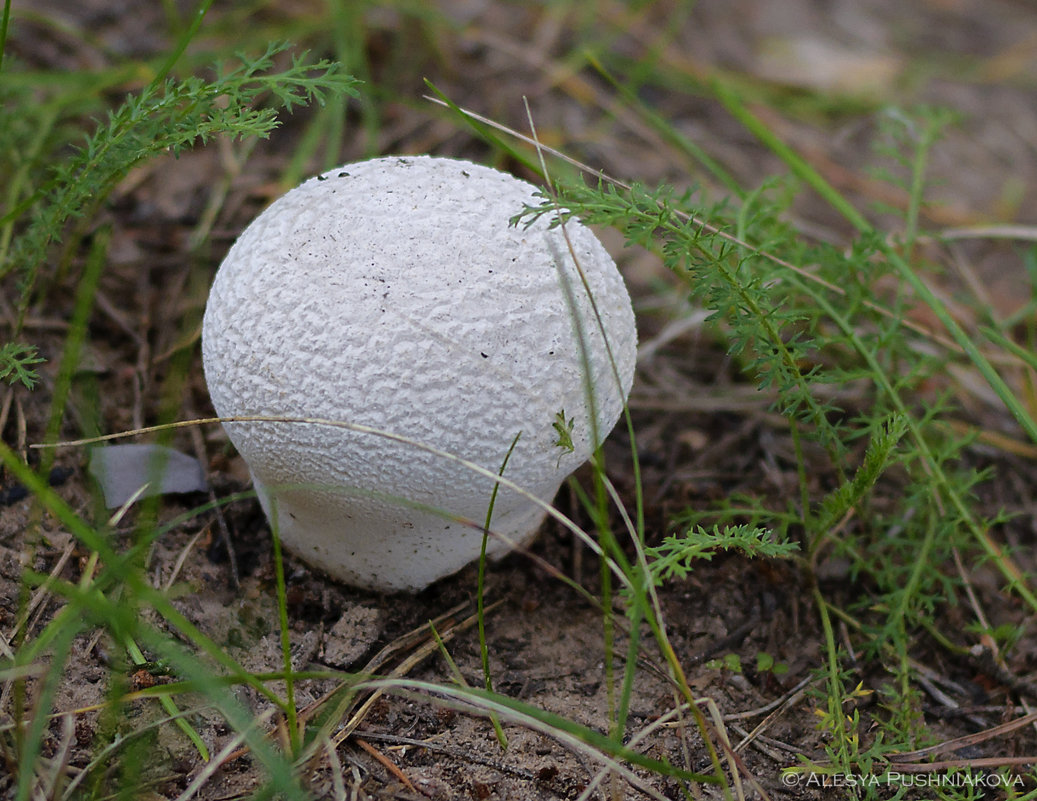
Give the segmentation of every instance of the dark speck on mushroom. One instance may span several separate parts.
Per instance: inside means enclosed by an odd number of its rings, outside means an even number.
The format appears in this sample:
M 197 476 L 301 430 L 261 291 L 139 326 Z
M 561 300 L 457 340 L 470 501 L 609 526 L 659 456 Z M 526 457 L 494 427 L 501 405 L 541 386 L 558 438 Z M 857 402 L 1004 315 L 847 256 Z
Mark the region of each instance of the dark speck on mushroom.
M 480 352 L 480 354 L 484 359 L 487 358 L 488 358 L 488 354 L 487 354 L 484 352 Z
M 327 177 L 323 175 L 318 175 L 317 178 L 318 181 L 322 181 L 327 180 Z
M 337 174 L 337 177 L 341 178 L 350 176 L 350 173 L 344 171 Z

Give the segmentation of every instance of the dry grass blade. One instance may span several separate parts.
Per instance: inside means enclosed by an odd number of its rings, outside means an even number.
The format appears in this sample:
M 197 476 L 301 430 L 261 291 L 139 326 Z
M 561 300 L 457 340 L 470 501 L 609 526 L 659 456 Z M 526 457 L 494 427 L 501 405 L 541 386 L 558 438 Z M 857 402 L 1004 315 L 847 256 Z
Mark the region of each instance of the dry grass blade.
M 242 753 L 242 745 L 250 732 L 246 730 L 238 732 L 230 738 L 218 754 L 195 773 L 187 787 L 177 796 L 176 801 L 187 801 L 196 795 L 205 784 L 219 769 L 233 761 Z M 270 708 L 255 719 L 253 727 L 257 729 L 268 724 L 277 708 Z
M 487 697 L 483 692 L 413 680 L 388 678 L 374 680 L 368 683 L 372 687 L 418 699 L 430 701 L 461 712 L 485 717 L 495 713 L 500 719 L 542 734 L 561 744 L 576 754 L 603 765 L 607 770 L 620 776 L 630 785 L 651 798 L 665 801 L 665 796 L 642 780 L 629 766 L 569 730 L 569 725 L 553 725 L 542 720 L 540 715 L 528 714 L 504 701 L 500 701 Z
M 178 578 L 189 555 L 198 541 L 209 531 L 208 527 L 202 527 L 188 542 L 178 555 L 170 574 L 164 582 L 163 589 L 168 592 L 172 587 Z
M 752 709 L 737 713 L 731 713 L 724 716 L 725 721 L 732 721 L 755 717 L 762 714 L 768 714 L 768 716 L 757 728 L 761 726 L 786 708 L 799 702 L 805 695 L 805 688 L 817 680 L 812 677 L 807 677 L 799 682 L 782 696 L 760 708 Z M 744 743 L 740 743 L 736 748 L 740 749 L 744 747 Z
M 329 763 L 332 785 L 334 801 L 346 801 L 346 790 L 344 778 L 344 770 L 335 748 L 327 739 L 323 743 L 323 750 Z
M 736 752 L 744 745 L 744 742 L 733 748 L 728 736 L 724 718 L 713 699 L 706 697 L 696 699 L 695 703 L 706 707 L 727 756 L 737 798 L 743 801 L 746 797 L 741 781 L 743 771 L 761 798 L 768 801 L 770 797 L 744 764 L 738 757 Z M 626 744 L 628 748 L 635 748 L 643 742 L 652 734 L 661 728 L 684 724 L 675 722 L 683 717 L 683 713 L 689 711 L 689 706 L 685 703 L 677 706 L 630 737 Z M 577 801 L 588 801 L 596 789 L 609 775 L 608 768 L 602 768 L 593 777 Z
M 435 640 L 429 637 L 427 627 L 421 627 L 404 635 L 383 648 L 365 667 L 364 675 L 370 675 L 403 650 L 417 646 L 389 675 L 398 677 L 406 674 L 438 648 Z M 296 759 L 297 764 L 306 764 L 318 755 L 321 749 L 337 748 L 351 735 L 366 716 L 380 695 L 376 690 L 360 705 L 344 728 L 331 737 L 319 735 L 312 742 Z M 235 739 L 233 748 L 225 748 L 209 764 L 219 767 L 229 764 L 247 755 L 250 749 L 242 744 L 248 733 L 243 731 Z M 333 698 L 339 695 L 347 683 L 337 687 L 299 711 L 297 718 L 300 727 L 304 726 Z M 445 624 L 441 638 L 448 641 L 458 632 L 470 627 L 477 621 L 474 615 L 451 626 L 448 621 L 467 604 L 462 604 L 436 619 Z M 265 735 L 270 739 L 286 738 L 283 723 L 280 719 Z M 334 711 L 329 720 L 336 721 L 351 706 L 355 704 L 355 697 L 348 695 L 345 708 Z M 501 603 L 488 605 L 487 612 Z M 266 716 L 268 720 L 275 710 L 271 709 Z
M 1037 226 L 1023 225 L 977 225 L 966 227 L 948 228 L 940 232 L 939 238 L 946 240 L 977 239 L 1010 239 L 1026 241 L 1037 241 Z
M 892 767 L 896 772 L 919 773 L 933 773 L 961 768 L 982 769 L 1027 766 L 1037 764 L 1037 756 L 966 758 L 928 762 L 895 762 Z
M 407 787 L 407 789 L 416 794 L 419 792 L 399 767 L 386 756 L 365 740 L 357 736 L 354 741 L 365 751 L 369 754 Z
M 1017 730 L 1037 721 L 1037 711 L 983 731 L 945 741 L 935 745 L 909 752 L 900 752 L 888 755 L 888 759 L 899 766 L 904 763 L 915 763 L 920 758 L 955 751 Z M 997 762 L 996 759 L 985 766 L 1001 764 L 1037 764 L 1037 757 L 1019 757 L 1007 762 Z M 962 760 L 962 764 L 977 764 L 968 760 Z
M 72 538 L 67 544 L 45 580 L 33 595 L 25 609 L 6 638 L 8 642 L 14 641 L 24 629 L 33 625 L 30 620 L 35 613 L 37 621 L 43 604 L 50 595 L 51 587 L 53 583 L 63 570 L 74 552 L 77 542 Z
M 427 642 L 429 635 L 428 625 L 424 624 L 402 635 L 386 645 L 373 656 L 360 672 L 360 675 L 371 675 L 379 673 L 385 665 L 397 655 L 410 649 L 416 648 Z M 299 724 L 305 724 L 321 711 L 332 699 L 340 695 L 343 688 L 348 686 L 347 682 L 337 686 L 299 711 Z M 445 626 L 445 631 L 452 627 L 448 622 L 464 609 L 469 606 L 468 602 L 463 602 L 438 616 L 432 621 L 435 626 Z M 341 707 L 332 714 L 332 720 L 337 720 L 355 703 L 355 699 L 347 698 Z M 327 743 L 334 747 L 338 745 L 327 739 Z M 324 739 L 317 736 L 317 741 Z
M 687 705 L 682 703 L 659 717 L 630 737 L 627 746 L 632 749 L 637 747 L 655 732 L 671 723 L 675 720 L 682 717 L 682 713 L 688 711 Z M 576 801 L 588 801 L 596 790 L 609 775 L 609 771 L 607 767 L 599 770 L 593 777 Z
M 69 714 L 61 715 L 61 728 L 55 752 L 47 762 L 47 772 L 43 774 L 43 762 L 37 767 L 40 773 L 36 792 L 43 799 L 54 799 L 58 798 L 68 770 L 72 743 L 75 736 L 75 722 L 73 716 Z
M 461 621 L 440 631 L 438 640 L 430 634 L 425 626 L 426 640 L 389 673 L 389 678 L 400 678 L 405 676 L 424 660 L 439 650 L 440 644 L 450 641 L 456 634 L 478 624 L 478 615 L 474 614 Z M 359 707 L 340 731 L 336 732 L 331 741 L 335 748 L 348 739 L 363 722 L 376 702 L 384 693 L 384 689 L 376 688 Z M 498 601 L 485 607 L 486 614 L 503 602 Z
M 397 655 L 415 648 L 422 644 L 427 644 L 430 638 L 428 624 L 426 623 L 407 632 L 384 646 L 367 663 L 360 672 L 367 675 L 379 673 L 384 665 Z M 462 602 L 447 610 L 431 620 L 432 625 L 439 627 L 444 627 L 444 631 L 450 630 L 455 625 L 449 622 L 469 606 L 468 602 Z

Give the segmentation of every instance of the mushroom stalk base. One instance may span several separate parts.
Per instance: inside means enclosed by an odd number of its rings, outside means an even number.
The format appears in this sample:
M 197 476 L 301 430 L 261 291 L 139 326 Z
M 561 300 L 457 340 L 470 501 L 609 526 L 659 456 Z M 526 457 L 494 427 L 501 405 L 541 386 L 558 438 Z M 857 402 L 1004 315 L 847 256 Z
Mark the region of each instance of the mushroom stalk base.
M 274 494 L 256 478 L 254 482 L 261 504 L 284 547 L 307 563 L 349 585 L 382 592 L 419 592 L 430 584 L 465 567 L 481 549 L 485 513 L 482 520 L 418 509 L 411 505 L 386 506 L 383 501 L 369 511 L 352 495 L 323 495 L 316 504 L 309 490 L 282 490 Z M 548 512 L 525 498 L 525 504 L 493 514 L 487 546 L 487 558 L 498 560 L 514 548 L 528 545 L 535 537 Z

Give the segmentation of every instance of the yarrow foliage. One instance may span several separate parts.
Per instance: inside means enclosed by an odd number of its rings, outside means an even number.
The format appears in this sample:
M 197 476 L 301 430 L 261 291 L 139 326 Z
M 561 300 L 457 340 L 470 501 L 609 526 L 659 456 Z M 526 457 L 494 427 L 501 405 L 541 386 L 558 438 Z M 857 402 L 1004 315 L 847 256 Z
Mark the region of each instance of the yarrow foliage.
M 126 99 L 101 122 L 67 158 L 50 167 L 45 161 L 54 154 L 42 152 L 31 142 L 35 132 L 12 115 L 0 115 L 0 141 L 7 144 L 0 162 L 11 160 L 7 174 L 14 175 L 29 169 L 39 178 L 22 198 L 9 199 L 9 207 L 0 206 L 0 223 L 16 231 L 10 246 L 0 248 L 0 282 L 13 276 L 17 282 L 19 322 L 31 302 L 42 266 L 55 243 L 60 242 L 71 220 L 90 216 L 133 167 L 162 153 L 177 155 L 185 148 L 219 137 L 266 137 L 279 125 L 278 113 L 309 103 L 322 104 L 331 93 L 355 94 L 356 82 L 331 61 L 307 62 L 306 54 L 292 56 L 289 67 L 274 72 L 275 58 L 288 49 L 288 44 L 272 44 L 258 58 L 239 53 L 235 62 L 216 64 L 212 80 L 194 76 L 156 80 Z M 0 366 L 27 386 L 34 384 L 35 372 L 10 344 L 0 355 Z M 7 100 L 16 91 L 0 81 L 0 99 Z M 36 162 L 24 163 L 26 153 L 36 153 Z

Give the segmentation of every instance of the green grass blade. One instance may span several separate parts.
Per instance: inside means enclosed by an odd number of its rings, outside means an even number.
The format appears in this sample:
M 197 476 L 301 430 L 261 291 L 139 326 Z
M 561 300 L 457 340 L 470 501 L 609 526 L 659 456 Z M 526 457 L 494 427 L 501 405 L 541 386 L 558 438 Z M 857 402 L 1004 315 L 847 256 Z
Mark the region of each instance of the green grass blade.
M 4 4 L 2 17 L 0 17 L 0 70 L 2 70 L 10 20 L 11 0 L 5 0 Z
M 273 557 L 282 663 L 285 674 L 286 697 L 284 707 L 292 752 L 297 754 L 301 746 L 300 733 L 298 724 L 295 697 L 295 683 L 291 655 L 290 625 L 288 616 L 286 583 L 284 569 L 284 562 L 279 531 L 276 494 L 271 493 L 269 497 L 271 506 L 269 519 L 273 545 Z
M 159 695 L 159 702 L 174 723 L 191 742 L 204 762 L 208 762 L 210 758 L 209 750 L 198 733 L 183 716 L 173 700 L 169 695 Z M 147 664 L 146 658 L 132 638 L 128 638 L 126 642 L 127 651 L 136 666 Z
M 729 113 L 733 116 L 751 133 L 784 162 L 794 174 L 808 185 L 861 232 L 871 231 L 872 227 L 864 217 L 828 182 L 790 147 L 769 129 L 766 124 L 750 111 L 735 92 L 720 80 L 714 80 L 710 85 L 714 94 Z
M 40 501 L 45 508 L 67 527 L 72 534 L 90 550 L 97 551 L 113 579 L 125 584 L 143 604 L 150 605 L 188 640 L 230 673 L 248 684 L 277 705 L 282 706 L 283 701 L 248 673 L 217 644 L 190 622 L 169 600 L 165 595 L 152 587 L 133 567 L 127 557 L 116 552 L 102 535 L 84 521 L 32 470 L 4 443 L 0 440 L 0 459 L 14 477 L 28 488 Z
M 81 629 L 82 624 L 70 615 L 51 640 L 50 664 L 44 677 L 36 689 L 33 713 L 28 726 L 24 730 L 20 725 L 15 728 L 18 751 L 19 772 L 14 797 L 15 801 L 29 801 L 33 796 L 36 774 L 36 763 L 42 752 L 44 738 L 50 723 L 50 711 L 65 669 L 74 639 Z M 22 693 L 24 685 L 20 682 L 16 692 Z
M 477 580 L 477 624 L 481 661 L 486 691 L 493 691 L 485 626 L 485 576 L 488 542 L 494 508 L 499 490 L 500 484 L 495 482 L 490 496 L 480 549 Z M 512 441 L 501 463 L 497 476 L 503 476 L 508 462 L 523 432 L 519 431 Z M 497 738 L 502 750 L 507 748 L 507 739 L 496 716 L 491 718 Z
M 156 88 L 170 73 L 177 62 L 197 35 L 208 12 L 214 0 L 201 0 L 193 15 L 190 23 L 178 38 L 177 42 L 155 74 L 150 83 L 150 88 Z
M 606 756 L 662 775 L 697 783 L 720 784 L 720 779 L 714 775 L 698 773 L 677 767 L 668 762 L 648 757 L 616 743 L 612 738 L 593 729 L 521 701 L 477 688 L 447 686 L 418 680 L 393 678 L 372 680 L 364 683 L 363 687 L 382 690 L 394 694 L 405 694 L 416 699 L 428 701 L 430 696 L 445 705 L 460 704 L 460 709 L 471 710 L 476 709 L 499 714 L 501 718 L 540 732 L 563 742 L 599 762 Z M 612 766 L 627 773 L 626 769 L 617 762 Z
M 1037 444 L 1037 423 L 1004 380 L 955 319 L 941 299 L 932 292 L 893 245 L 880 238 L 883 255 L 937 318 L 956 343 L 969 358 L 998 397 L 1033 442 Z M 713 89 L 717 97 L 729 112 L 788 166 L 795 175 L 805 182 L 859 231 L 864 234 L 876 234 L 875 229 L 862 214 L 807 162 L 777 136 L 757 117 L 750 112 L 736 95 L 720 82 L 713 82 Z
M 82 275 L 77 283 L 75 303 L 52 396 L 50 412 L 45 434 L 45 441 L 52 441 L 57 438 L 64 415 L 75 372 L 79 369 L 81 352 L 88 333 L 87 329 L 101 276 L 106 264 L 108 246 L 111 238 L 111 230 L 106 229 L 96 232 L 90 248 Z M 52 464 L 53 453 L 46 453 L 40 460 L 40 473 L 45 476 Z

